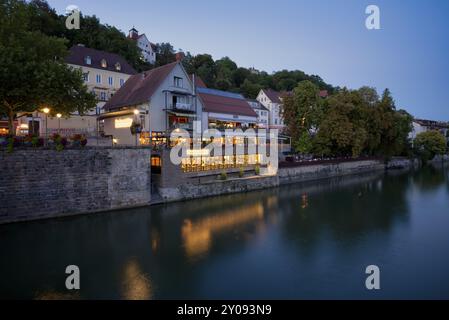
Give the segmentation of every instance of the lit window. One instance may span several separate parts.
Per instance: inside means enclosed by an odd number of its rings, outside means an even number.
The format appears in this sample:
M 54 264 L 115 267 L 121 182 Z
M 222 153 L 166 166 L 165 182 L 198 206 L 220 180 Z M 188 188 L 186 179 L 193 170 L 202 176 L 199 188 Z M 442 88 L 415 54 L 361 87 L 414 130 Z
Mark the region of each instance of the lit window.
M 174 77 L 174 86 L 177 87 L 182 88 L 183 86 L 183 79 L 179 77 Z
M 121 71 L 121 67 L 120 63 L 117 62 L 115 65 L 115 69 L 118 71 Z
M 90 56 L 86 56 L 85 59 L 85 63 L 89 65 L 93 64 L 92 63 L 92 60 Z
M 96 81 L 97 83 L 101 83 L 101 75 L 97 74 L 96 77 Z
M 101 61 L 101 65 L 103 68 L 107 68 L 107 63 L 105 59 L 102 59 Z

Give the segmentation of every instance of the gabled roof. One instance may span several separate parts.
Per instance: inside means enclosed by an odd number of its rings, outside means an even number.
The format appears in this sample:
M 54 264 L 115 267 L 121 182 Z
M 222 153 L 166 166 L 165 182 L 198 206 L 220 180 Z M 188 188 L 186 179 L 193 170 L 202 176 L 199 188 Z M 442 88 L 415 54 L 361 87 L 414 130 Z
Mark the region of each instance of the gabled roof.
M 274 90 L 270 88 L 266 89 L 263 89 L 263 91 L 267 97 L 272 101 L 270 102 L 277 103 L 282 103 L 280 99 L 281 95 L 279 92 Z
M 197 92 L 203 103 L 204 110 L 207 112 L 220 113 L 236 115 L 253 117 L 257 117 L 256 113 L 242 95 L 218 90 L 199 87 L 197 90 Z
M 81 66 L 110 71 L 133 75 L 137 73 L 128 63 L 124 58 L 117 54 L 85 47 L 86 46 L 78 45 L 72 47 L 69 54 L 67 58 L 65 59 L 66 63 Z M 108 64 L 106 68 L 101 67 L 101 62 L 104 58 Z M 86 64 L 86 57 L 91 57 L 91 64 Z M 116 70 L 115 64 L 120 63 L 120 71 Z
M 257 109 L 265 111 L 269 111 L 266 107 L 261 104 L 258 100 L 252 99 L 246 99 L 246 101 L 250 104 L 253 109 Z
M 130 77 L 111 99 L 105 104 L 104 109 L 107 110 L 115 109 L 126 106 L 134 106 L 143 103 L 148 102 L 159 87 L 179 62 L 174 62 Z
M 422 119 L 414 119 L 413 122 L 417 123 L 422 126 L 430 128 L 441 129 L 449 129 L 449 123 L 438 121 Z

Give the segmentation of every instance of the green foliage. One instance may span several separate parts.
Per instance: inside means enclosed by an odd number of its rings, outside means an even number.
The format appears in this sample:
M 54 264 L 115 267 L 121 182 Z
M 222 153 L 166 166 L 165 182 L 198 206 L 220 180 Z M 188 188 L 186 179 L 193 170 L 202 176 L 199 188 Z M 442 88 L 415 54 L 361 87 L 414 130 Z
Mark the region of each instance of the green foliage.
M 375 89 L 364 87 L 358 90 L 341 89 L 327 100 L 327 105 L 318 126 L 318 131 L 313 140 L 313 150 L 317 155 L 332 156 L 348 156 L 357 157 L 363 154 L 368 155 L 381 155 L 387 157 L 395 155 L 409 155 L 411 147 L 408 136 L 412 128 L 412 117 L 403 110 L 397 111 L 390 93 L 387 89 L 380 99 Z
M 431 160 L 437 155 L 441 155 L 446 153 L 447 149 L 446 140 L 443 134 L 437 131 L 429 131 L 418 134 L 414 142 L 414 146 L 416 154 L 421 157 L 424 163 Z
M 34 21 L 32 6 L 23 1 L 17 0 L 7 0 L 0 4 L 0 49 L 0 102 L 0 113 L 8 115 L 10 132 L 13 132 L 13 121 L 18 112 L 32 112 L 49 105 L 53 113 L 68 114 L 75 111 L 82 113 L 95 107 L 96 101 L 83 82 L 81 71 L 75 71 L 64 63 L 64 58 L 67 53 L 65 40 L 49 36 L 33 29 Z
M 293 146 L 296 152 L 298 152 L 304 154 L 309 154 L 312 150 L 313 145 L 312 144 L 312 140 L 310 135 L 307 131 L 303 131 L 301 135 L 298 140 L 292 140 Z
M 243 167 L 241 167 L 239 171 L 239 177 L 242 178 L 244 177 L 245 172 Z
M 287 128 L 288 133 L 292 138 L 292 143 L 297 152 L 306 153 L 310 152 L 312 147 L 310 134 L 320 124 L 323 117 L 324 107 L 324 102 L 319 96 L 319 87 L 310 81 L 306 80 L 299 83 L 293 90 L 293 94 L 283 96 L 283 115 Z
M 224 181 L 227 180 L 227 174 L 224 170 L 223 172 L 221 172 L 220 176 L 220 180 Z
M 255 175 L 260 175 L 260 165 L 256 165 L 255 168 Z

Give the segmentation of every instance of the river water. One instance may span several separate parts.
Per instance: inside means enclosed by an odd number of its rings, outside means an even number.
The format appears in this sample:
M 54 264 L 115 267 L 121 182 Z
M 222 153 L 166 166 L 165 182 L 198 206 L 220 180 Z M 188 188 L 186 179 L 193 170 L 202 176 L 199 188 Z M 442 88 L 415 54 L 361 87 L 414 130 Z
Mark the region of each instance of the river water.
M 131 210 L 0 226 L 0 298 L 25 299 L 311 299 L 347 298 L 360 299 L 449 298 L 449 167 L 428 167 L 415 172 L 374 173 L 292 185 L 256 192 L 211 198 Z M 65 287 L 67 265 L 77 265 L 80 270 L 80 291 L 68 291 Z M 380 290 L 368 291 L 365 286 L 366 268 L 371 264 L 380 268 Z

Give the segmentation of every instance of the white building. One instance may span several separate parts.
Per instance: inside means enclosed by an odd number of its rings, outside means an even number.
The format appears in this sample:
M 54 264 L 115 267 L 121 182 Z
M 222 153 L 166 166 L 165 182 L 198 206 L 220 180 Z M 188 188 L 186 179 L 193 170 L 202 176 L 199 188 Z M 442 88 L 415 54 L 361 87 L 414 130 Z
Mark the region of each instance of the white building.
M 429 131 L 434 130 L 441 132 L 446 138 L 449 130 L 449 123 L 442 122 L 429 120 L 419 119 L 414 119 L 412 123 L 413 127 L 409 137 L 412 140 L 414 140 L 418 134 Z
M 129 33 L 128 37 L 131 39 L 136 41 L 137 45 L 141 51 L 142 53 L 143 60 L 151 64 L 155 64 L 156 60 L 156 46 L 154 43 L 150 42 L 146 35 L 144 34 L 139 35 L 138 31 L 133 27 L 129 32 Z
M 58 118 L 49 105 L 50 111 L 48 115 L 37 111 L 20 117 L 18 123 L 18 127 L 22 131 L 17 134 L 25 134 L 32 133 L 44 136 L 56 133 L 69 137 L 74 134 L 82 134 L 90 137 L 97 136 L 98 129 L 97 122 L 97 118 L 103 111 L 103 107 L 108 100 L 115 94 L 136 71 L 132 68 L 124 58 L 116 54 L 85 47 L 84 45 L 78 45 L 72 47 L 65 61 L 69 66 L 82 71 L 85 83 L 89 91 L 95 94 L 97 101 L 97 107 L 82 115 L 76 113 L 72 114 L 68 117 L 65 116 Z
M 104 124 L 104 133 L 113 137 L 115 143 L 122 145 L 147 145 L 151 141 L 164 143 L 172 130 L 178 128 L 193 130 L 193 121 L 201 119 L 202 104 L 194 94 L 194 85 L 179 61 L 132 76 L 128 81 L 119 91 L 104 107 L 107 112 L 99 118 Z M 136 135 L 131 134 L 132 125 L 138 125 L 140 132 Z
M 267 109 L 269 110 L 269 127 L 273 129 L 278 129 L 281 133 L 285 129 L 285 125 L 284 120 L 282 116 L 282 107 L 281 94 L 275 90 L 269 89 L 262 89 L 259 93 L 256 99 L 258 101 Z
M 250 99 L 247 99 L 248 104 L 253 108 L 257 115 L 257 127 L 262 128 L 269 128 L 269 113 L 270 111 L 262 105 L 259 101 Z

